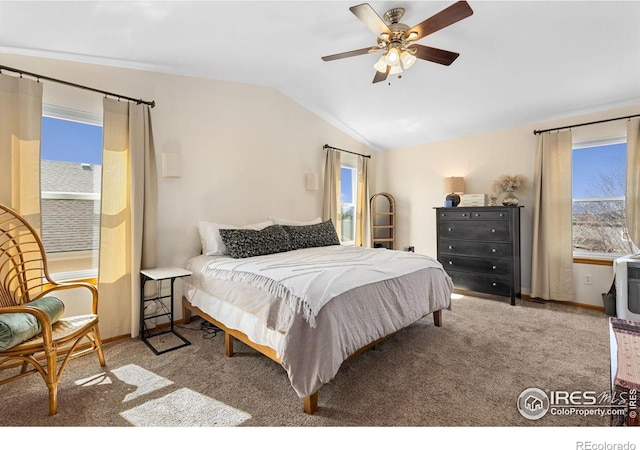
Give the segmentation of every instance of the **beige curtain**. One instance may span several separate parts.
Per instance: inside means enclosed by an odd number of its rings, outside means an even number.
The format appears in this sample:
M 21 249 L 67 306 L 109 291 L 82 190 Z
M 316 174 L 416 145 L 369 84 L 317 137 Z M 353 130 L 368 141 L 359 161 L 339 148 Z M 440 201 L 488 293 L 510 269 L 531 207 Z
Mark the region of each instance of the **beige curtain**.
M 103 150 L 100 251 L 98 286 L 101 298 L 100 309 L 101 331 L 105 338 L 130 334 L 133 338 L 139 334 L 140 306 L 140 269 L 154 267 L 156 262 L 157 186 L 157 176 L 149 107 L 105 98 L 103 124 Z
M 571 130 L 553 133 L 549 132 L 541 133 L 538 137 L 534 178 L 533 235 L 531 290 L 531 297 L 549 300 L 574 301 L 572 227 L 572 139 Z
M 32 80 L 0 74 L 0 203 L 15 209 L 22 215 L 39 231 L 41 226 L 40 209 L 40 141 L 42 117 L 42 98 L 43 88 L 41 83 Z
M 627 128 L 627 163 L 626 186 L 626 194 L 625 198 L 626 208 L 626 220 L 629 236 L 636 247 L 640 247 L 640 118 L 633 118 L 628 121 Z
M 369 178 L 369 171 L 368 166 L 369 158 L 359 156 L 358 163 L 358 198 L 356 204 L 356 228 L 355 245 L 358 246 L 370 247 L 370 231 Z
M 341 177 L 341 156 L 339 151 L 327 147 L 326 153 L 324 184 L 324 196 L 323 217 L 325 221 L 331 219 L 336 229 L 338 236 L 342 237 L 341 228 L 341 185 L 340 181 Z

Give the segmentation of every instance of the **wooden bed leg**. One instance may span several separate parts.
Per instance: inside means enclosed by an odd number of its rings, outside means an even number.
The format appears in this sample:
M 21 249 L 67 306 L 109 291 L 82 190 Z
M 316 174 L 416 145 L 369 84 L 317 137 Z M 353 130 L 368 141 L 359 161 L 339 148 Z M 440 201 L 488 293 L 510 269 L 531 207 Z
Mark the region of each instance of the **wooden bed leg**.
M 440 327 L 442 326 L 442 310 L 436 310 L 438 311 L 434 311 L 433 315 L 434 321 L 435 326 Z
M 225 333 L 225 352 L 227 357 L 232 357 L 234 353 L 233 346 L 233 337 L 230 333 L 226 332 Z
M 191 311 L 184 307 L 183 308 L 183 323 L 186 324 L 190 324 L 191 322 Z
M 303 399 L 303 404 L 304 412 L 308 414 L 312 415 L 317 411 L 318 407 L 318 395 L 319 391 L 317 391 L 309 396 L 308 396 Z

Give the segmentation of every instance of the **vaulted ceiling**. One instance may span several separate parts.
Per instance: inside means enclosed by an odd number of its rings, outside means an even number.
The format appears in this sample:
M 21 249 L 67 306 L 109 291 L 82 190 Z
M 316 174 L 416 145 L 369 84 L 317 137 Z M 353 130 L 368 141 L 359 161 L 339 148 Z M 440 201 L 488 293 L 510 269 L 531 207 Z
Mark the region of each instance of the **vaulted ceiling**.
M 640 103 L 640 1 L 476 1 L 470 0 L 471 16 L 419 40 L 420 44 L 461 53 L 450 67 L 420 60 L 400 78 L 391 75 L 385 82 L 372 83 L 378 52 L 325 63 L 323 56 L 376 45 L 376 35 L 348 9 L 359 2 L 329 1 L 132 1 L 72 2 L 0 1 L 0 54 L 11 53 L 79 61 L 271 86 L 376 150 L 393 149 L 611 108 Z M 454 1 L 382 1 L 369 3 L 381 18 L 388 9 L 401 7 L 406 10 L 401 22 L 411 27 L 451 5 Z

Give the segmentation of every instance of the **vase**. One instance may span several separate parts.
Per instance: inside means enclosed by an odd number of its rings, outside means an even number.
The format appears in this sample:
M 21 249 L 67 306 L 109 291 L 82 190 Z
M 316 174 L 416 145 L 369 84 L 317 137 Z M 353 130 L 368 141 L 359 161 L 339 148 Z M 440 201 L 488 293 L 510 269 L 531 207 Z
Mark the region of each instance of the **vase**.
M 514 192 L 507 192 L 505 196 L 502 201 L 503 206 L 516 206 L 519 204 L 519 200 L 516 196 Z

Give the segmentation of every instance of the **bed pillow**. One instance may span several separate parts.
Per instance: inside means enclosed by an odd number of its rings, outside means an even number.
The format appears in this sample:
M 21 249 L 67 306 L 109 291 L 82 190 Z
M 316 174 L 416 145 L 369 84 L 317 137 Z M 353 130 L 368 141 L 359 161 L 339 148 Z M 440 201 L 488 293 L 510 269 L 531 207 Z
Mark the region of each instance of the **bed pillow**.
M 219 232 L 220 228 L 229 229 L 245 229 L 258 230 L 263 229 L 273 224 L 273 221 L 267 220 L 268 221 L 243 226 L 229 225 L 202 221 L 197 224 L 202 247 L 202 253 L 209 256 L 228 254 Z
M 288 251 L 292 249 L 289 237 L 281 225 L 271 225 L 261 230 L 241 229 L 220 229 L 219 231 L 222 239 L 231 257 L 236 258 L 244 258 Z
M 293 249 L 328 246 L 335 245 L 340 245 L 340 241 L 331 219 L 317 224 L 298 226 L 283 226 L 284 230 L 289 236 Z
M 273 221 L 274 224 L 293 226 L 299 226 L 317 224 L 322 222 L 321 216 L 316 218 L 308 221 L 299 221 L 281 218 L 275 217 L 269 217 L 269 219 Z
M 0 351 L 3 351 L 21 343 L 37 335 L 42 332 L 41 324 L 34 315 L 27 313 L 6 313 L 0 315 Z M 52 324 L 58 321 L 62 316 L 64 312 L 64 303 L 56 297 L 45 297 L 28 303 L 28 306 L 36 307 L 43 310 L 49 318 Z

